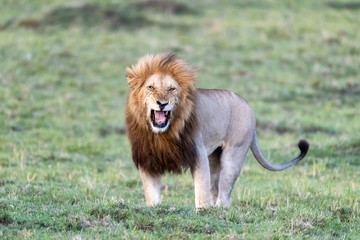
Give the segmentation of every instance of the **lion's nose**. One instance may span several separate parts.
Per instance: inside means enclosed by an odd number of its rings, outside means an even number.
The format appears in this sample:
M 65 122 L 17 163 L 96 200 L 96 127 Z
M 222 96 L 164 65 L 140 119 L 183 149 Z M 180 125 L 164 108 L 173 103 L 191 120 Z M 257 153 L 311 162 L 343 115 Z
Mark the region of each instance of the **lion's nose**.
M 165 108 L 166 105 L 168 105 L 168 102 L 163 102 L 163 103 L 159 101 L 156 101 L 157 105 L 158 104 L 161 111 Z

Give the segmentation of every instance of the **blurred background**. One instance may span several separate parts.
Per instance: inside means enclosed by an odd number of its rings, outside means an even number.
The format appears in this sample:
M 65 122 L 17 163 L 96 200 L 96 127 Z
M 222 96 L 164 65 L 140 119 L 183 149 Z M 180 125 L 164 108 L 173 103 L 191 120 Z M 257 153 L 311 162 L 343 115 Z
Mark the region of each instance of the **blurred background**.
M 40 194 L 45 199 L 50 192 L 59 198 L 75 196 L 91 199 L 103 198 L 103 188 L 109 188 L 107 196 L 119 196 L 131 203 L 143 203 L 141 186 L 138 175 L 131 159 L 130 146 L 126 137 L 124 116 L 128 89 L 124 70 L 144 54 L 168 51 L 174 52 L 198 69 L 197 86 L 201 88 L 219 88 L 231 90 L 244 97 L 252 107 L 257 117 L 257 133 L 265 156 L 276 163 L 281 163 L 297 154 L 296 144 L 299 138 L 306 138 L 310 143 L 310 150 L 302 166 L 294 175 L 294 182 L 303 176 L 326 188 L 325 180 L 314 176 L 321 172 L 325 176 L 335 176 L 331 186 L 349 186 L 349 190 L 341 196 L 358 189 L 351 184 L 360 175 L 360 27 L 360 2 L 337 0 L 300 1 L 284 0 L 231 0 L 227 1 L 209 0 L 136 0 L 84 0 L 76 1 L 54 0 L 2 0 L 0 7 L 0 181 L 2 188 L 0 195 L 5 198 L 16 192 L 30 203 L 35 200 L 22 194 L 17 186 L 34 183 L 51 182 L 55 188 Z M 245 184 L 250 167 L 263 176 L 270 176 L 252 161 L 244 168 Z M 192 186 L 190 176 L 185 185 L 186 190 Z M 329 187 L 321 190 L 330 194 L 335 190 Z M 192 205 L 193 197 L 186 197 L 186 204 Z M 74 190 L 73 185 L 80 186 L 80 190 Z M 270 184 L 265 177 L 263 185 Z M 57 193 L 59 186 L 65 191 Z
M 102 136 L 114 133 L 124 134 L 124 114 L 128 89 L 125 80 L 125 67 L 135 63 L 143 54 L 171 51 L 176 53 L 194 66 L 199 72 L 197 86 L 204 88 L 222 88 L 234 91 L 248 100 L 258 117 L 259 132 L 264 130 L 270 134 L 299 135 L 309 134 L 315 144 L 326 141 L 330 144 L 346 143 L 355 139 L 359 129 L 360 59 L 360 42 L 359 21 L 360 3 L 341 1 L 225 1 L 148 0 L 144 1 L 70 1 L 59 0 L 46 1 L 4 0 L 0 9 L 0 129 L 2 136 L 13 137 L 20 133 L 31 142 L 45 137 L 44 131 L 52 137 L 66 138 L 98 133 Z

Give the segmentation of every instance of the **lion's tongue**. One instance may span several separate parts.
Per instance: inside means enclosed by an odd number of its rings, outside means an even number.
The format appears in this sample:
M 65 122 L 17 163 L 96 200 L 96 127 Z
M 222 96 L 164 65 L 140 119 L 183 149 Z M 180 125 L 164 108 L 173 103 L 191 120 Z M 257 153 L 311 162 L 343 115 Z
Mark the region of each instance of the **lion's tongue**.
M 155 114 L 155 120 L 157 123 L 161 123 L 165 121 L 165 112 L 163 111 L 156 111 Z

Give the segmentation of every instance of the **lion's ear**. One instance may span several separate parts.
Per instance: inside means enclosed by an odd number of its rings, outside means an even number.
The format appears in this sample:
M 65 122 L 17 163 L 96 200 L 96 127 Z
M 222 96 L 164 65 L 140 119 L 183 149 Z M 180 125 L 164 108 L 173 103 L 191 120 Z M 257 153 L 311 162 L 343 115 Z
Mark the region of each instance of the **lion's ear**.
M 127 83 L 131 86 L 129 87 L 133 87 L 135 85 L 136 77 L 134 72 L 132 68 L 128 67 L 126 69 L 126 73 Z

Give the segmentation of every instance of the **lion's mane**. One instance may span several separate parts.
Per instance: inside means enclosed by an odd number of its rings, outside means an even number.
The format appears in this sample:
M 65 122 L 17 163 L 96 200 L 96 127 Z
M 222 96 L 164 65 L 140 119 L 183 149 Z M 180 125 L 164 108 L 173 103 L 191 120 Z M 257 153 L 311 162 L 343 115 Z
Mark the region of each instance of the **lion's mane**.
M 196 103 L 195 72 L 190 68 L 188 64 L 178 58 L 175 54 L 164 53 L 166 54 L 148 55 L 143 57 L 134 65 L 130 68 L 127 68 L 127 80 L 130 86 L 130 91 L 127 102 L 126 119 L 127 131 L 132 147 L 132 154 L 133 160 L 137 168 L 141 168 L 151 174 L 156 175 L 162 174 L 166 172 L 180 174 L 183 167 L 189 167 L 193 170 L 196 166 L 197 152 L 195 143 L 193 140 L 197 121 L 195 107 Z M 147 79 L 154 74 L 165 75 L 169 75 L 180 84 L 181 92 L 179 102 L 173 114 L 171 123 L 167 131 L 159 134 L 153 132 L 146 118 L 146 107 L 141 96 L 142 86 Z

